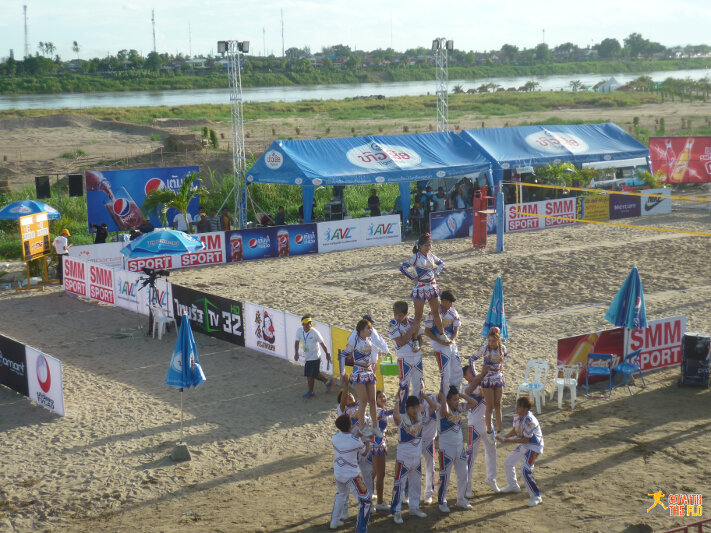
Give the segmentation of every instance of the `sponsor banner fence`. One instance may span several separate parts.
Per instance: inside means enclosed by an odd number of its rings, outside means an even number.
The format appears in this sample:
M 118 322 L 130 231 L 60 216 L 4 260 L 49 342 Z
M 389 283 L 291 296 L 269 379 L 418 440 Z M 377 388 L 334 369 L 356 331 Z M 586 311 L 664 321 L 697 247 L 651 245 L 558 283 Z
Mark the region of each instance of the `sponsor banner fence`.
M 25 396 L 29 396 L 27 373 L 27 367 L 25 345 L 7 337 L 0 335 L 0 383 Z
M 164 188 L 177 191 L 185 178 L 194 172 L 199 172 L 199 166 L 187 166 L 184 167 L 97 171 L 85 171 L 86 194 L 89 224 L 100 225 L 107 222 L 109 231 L 125 231 L 141 225 L 143 219 L 142 208 L 145 197 L 154 190 Z M 188 214 L 194 218 L 199 212 L 199 198 L 195 197 L 188 205 Z M 179 212 L 174 208 L 170 208 L 167 213 L 168 224 L 172 225 L 172 220 Z M 156 216 L 151 216 L 151 222 L 156 228 L 163 225 Z
M 60 360 L 41 352 L 30 346 L 26 346 L 27 375 L 29 398 L 33 401 L 62 416 L 65 416 L 63 392 L 63 379 L 62 364 Z
M 89 273 L 88 297 L 98 300 L 115 306 L 114 274 L 112 269 L 97 265 L 85 263 Z
M 69 256 L 79 260 L 84 260 L 90 263 L 95 263 L 110 268 L 119 269 L 123 267 L 124 256 L 119 251 L 126 245 L 121 242 L 113 242 L 100 244 L 73 246 L 68 249 Z
M 649 141 L 650 157 L 653 174 L 661 174 L 661 181 L 668 183 L 698 183 L 711 182 L 711 137 L 650 137 Z
M 147 275 L 123 270 L 113 270 L 114 283 L 115 305 L 148 316 L 150 286 L 143 284 L 147 279 Z M 160 305 L 169 316 L 173 316 L 172 284 L 164 279 L 160 278 L 155 281 L 155 290 L 151 290 L 151 304 Z
M 318 253 L 317 224 L 298 224 L 272 227 L 268 227 L 228 231 L 225 236 L 225 246 L 226 260 L 231 263 L 246 260 L 294 256 L 314 253 Z
M 669 214 L 672 212 L 671 189 L 667 188 L 662 188 L 658 189 L 649 189 L 641 191 L 643 195 L 641 198 L 641 215 L 645 216 L 663 214 Z M 656 196 L 649 196 L 653 194 L 656 195 L 664 195 L 666 198 L 660 198 Z
M 303 342 L 300 342 L 296 334 L 301 325 L 301 317 L 290 313 L 284 313 L 285 323 L 287 357 L 290 362 L 295 362 L 304 367 L 305 361 L 303 350 Z M 321 335 L 328 350 L 329 354 L 333 354 L 331 335 L 331 326 L 325 323 L 314 321 L 315 328 Z M 329 374 L 333 374 L 333 365 L 328 363 L 324 354 L 322 354 L 320 368 L 322 372 Z M 294 349 L 296 342 L 299 342 L 299 360 L 294 361 Z
M 641 197 L 637 196 L 630 196 L 615 194 L 610 196 L 610 219 L 613 220 L 624 218 L 637 217 L 641 216 Z
M 401 224 L 399 215 L 387 215 L 378 217 L 369 217 L 317 223 L 318 243 L 318 252 L 320 253 L 391 244 L 401 243 Z
M 25 345 L 6 336 L 0 335 L 0 385 L 4 385 L 62 416 L 65 414 L 64 407 L 62 365 L 60 360 L 41 352 L 30 346 Z
M 60 257 L 63 262 L 63 287 L 66 292 L 75 294 L 84 297 L 88 297 L 87 268 L 87 262 L 74 259 L 65 255 Z
M 588 196 L 580 196 L 576 198 L 576 218 L 583 220 L 598 221 L 607 221 L 610 217 L 610 208 L 609 195 L 605 194 L 597 194 Z
M 681 364 L 682 350 L 682 340 L 686 330 L 686 316 L 676 316 L 657 320 L 650 321 L 647 328 L 636 330 L 631 330 L 627 332 L 625 347 L 626 347 L 626 354 L 641 348 L 640 359 L 642 371 L 646 371 Z
M 183 313 L 187 314 L 193 328 L 203 333 L 245 347 L 243 319 L 243 304 L 239 302 L 212 295 L 177 285 L 172 285 L 172 298 L 174 315 L 180 323 Z
M 473 211 L 471 209 L 430 212 L 430 233 L 433 239 L 437 240 L 466 237 L 471 236 L 473 223 Z M 487 218 L 487 233 L 492 234 L 496 232 L 496 215 L 489 215 Z
M 540 229 L 564 225 L 572 225 L 574 221 L 556 219 L 547 217 L 551 216 L 575 219 L 577 214 L 577 199 L 573 197 L 564 199 L 550 200 L 517 204 L 511 204 L 505 207 L 505 232 L 509 233 L 521 231 Z M 528 216 L 525 214 L 517 213 L 517 211 L 535 215 L 546 215 L 544 216 Z
M 244 302 L 244 328 L 245 346 L 283 359 L 289 360 L 285 331 L 285 317 L 284 312 L 246 302 Z
M 205 248 L 198 252 L 180 255 L 181 256 L 173 256 L 173 268 L 182 268 L 215 264 L 221 264 L 226 262 L 225 253 L 225 232 L 210 232 L 210 233 L 195 234 L 204 243 Z

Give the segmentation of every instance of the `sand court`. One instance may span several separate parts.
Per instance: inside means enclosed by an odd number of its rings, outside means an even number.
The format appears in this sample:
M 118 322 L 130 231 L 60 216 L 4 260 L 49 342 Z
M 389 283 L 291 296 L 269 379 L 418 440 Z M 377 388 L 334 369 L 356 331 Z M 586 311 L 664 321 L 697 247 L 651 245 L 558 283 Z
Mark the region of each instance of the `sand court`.
M 299 366 L 195 333 L 206 383 L 185 393 L 185 437 L 194 459 L 175 465 L 168 457 L 179 434 L 179 392 L 164 384 L 176 335 L 172 331 L 160 341 L 144 336 L 147 318 L 116 308 L 77 299 L 53 289 L 31 294 L 0 293 L 0 332 L 63 360 L 66 416 L 61 418 L 4 388 L 0 388 L 0 462 L 4 480 L 0 488 L 0 531 L 256 531 L 327 531 L 334 492 L 331 443 L 337 395 L 316 384 L 316 399 L 301 400 L 306 384 Z M 615 390 L 610 400 L 587 399 L 580 388 L 575 410 L 548 399 L 540 419 L 546 446 L 533 471 L 543 494 L 543 504 L 529 510 L 526 494 L 494 495 L 485 484 L 483 456 L 475 464 L 473 510 L 441 514 L 435 505 L 423 506 L 427 519 L 404 516 L 404 530 L 461 531 L 488 528 L 529 531 L 662 531 L 694 520 L 647 512 L 653 491 L 711 494 L 711 468 L 708 463 L 709 390 L 676 386 L 677 367 L 646 375 L 647 389 L 630 397 L 624 387 Z M 506 253 L 496 254 L 492 240 L 484 252 L 473 250 L 468 239 L 435 242 L 433 252 L 447 263 L 439 284 L 455 293 L 463 325 L 458 344 L 464 360 L 483 342 L 480 334 L 497 274 L 502 276 L 510 334 L 504 398 L 504 425 L 510 427 L 516 388 L 530 358 L 556 363 L 556 339 L 611 327 L 602 317 L 633 264 L 640 268 L 649 320 L 685 314 L 688 331 L 711 333 L 708 238 L 637 229 L 578 225 L 531 233 L 506 235 Z M 407 299 L 412 285 L 397 269 L 411 253 L 412 242 L 398 245 L 184 270 L 171 273 L 171 282 L 240 301 L 250 301 L 350 329 L 365 311 L 374 315 L 377 329 L 384 333 L 394 300 Z M 676 211 L 671 215 L 636 219 L 635 223 L 711 232 L 709 214 Z M 440 382 L 430 346 L 424 348 L 425 379 L 430 390 Z M 396 436 L 390 433 L 385 490 L 386 502 L 392 489 Z M 388 512 L 373 512 L 369 531 L 393 531 L 395 527 Z M 504 480 L 503 460 L 513 446 L 502 445 L 498 454 L 499 484 Z M 397 388 L 395 378 L 385 378 L 391 398 Z M 353 518 L 341 530 L 352 530 Z

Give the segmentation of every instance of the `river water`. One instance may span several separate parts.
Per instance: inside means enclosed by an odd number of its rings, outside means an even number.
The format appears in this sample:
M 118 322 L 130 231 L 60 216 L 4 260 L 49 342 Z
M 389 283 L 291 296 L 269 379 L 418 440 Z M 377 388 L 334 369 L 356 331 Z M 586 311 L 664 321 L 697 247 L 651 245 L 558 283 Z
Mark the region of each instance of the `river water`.
M 197 104 L 229 104 L 229 88 L 219 89 L 203 89 L 60 94 L 0 95 L 0 110 L 44 108 L 51 109 L 105 107 L 175 106 Z M 436 92 L 436 82 L 432 81 L 395 82 L 277 87 L 243 88 L 243 98 L 245 102 L 283 101 L 288 102 L 312 99 L 341 99 L 358 96 L 381 95 L 388 97 L 426 95 Z M 494 83 L 506 88 L 523 86 L 527 81 L 533 80 L 539 83 L 541 90 L 569 90 L 570 80 L 580 80 L 585 86 L 592 86 L 602 80 L 609 79 L 610 75 L 594 74 L 568 74 L 527 77 L 498 77 L 473 80 L 449 80 L 450 93 L 455 85 L 461 85 L 465 90 L 475 88 L 484 83 Z M 660 82 L 669 77 L 680 79 L 690 78 L 697 80 L 711 75 L 711 69 L 694 69 L 643 73 L 613 74 L 619 82 L 625 83 L 645 74 Z

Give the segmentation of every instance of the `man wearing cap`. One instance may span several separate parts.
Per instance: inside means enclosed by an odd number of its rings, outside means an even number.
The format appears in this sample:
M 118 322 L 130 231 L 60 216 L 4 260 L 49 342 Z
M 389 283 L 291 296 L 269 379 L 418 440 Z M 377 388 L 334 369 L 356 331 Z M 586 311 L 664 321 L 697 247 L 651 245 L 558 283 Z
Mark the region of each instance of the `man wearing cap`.
M 463 378 L 462 366 L 457 347 L 456 341 L 461 323 L 458 313 L 452 306 L 456 299 L 451 291 L 443 291 L 440 296 L 440 314 L 444 331 L 440 332 L 435 325 L 431 311 L 425 320 L 425 335 L 430 339 L 442 378 L 442 382 L 446 391 L 451 385 L 459 389 Z M 440 336 L 444 333 L 449 340 L 444 342 Z
M 53 244 L 56 253 L 58 257 L 57 268 L 57 277 L 61 285 L 63 282 L 63 256 L 68 255 L 68 248 L 72 245 L 68 244 L 68 239 L 71 235 L 67 229 L 63 229 L 58 236 L 54 239 Z
M 333 379 L 327 379 L 325 375 L 320 372 L 320 366 L 321 348 L 323 348 L 327 361 L 331 362 L 330 354 L 319 331 L 315 329 L 310 315 L 304 315 L 301 320 L 302 326 L 298 328 L 296 332 L 295 349 L 295 361 L 299 361 L 299 352 L 302 351 L 305 357 L 304 374 L 307 379 L 308 386 L 308 390 L 302 397 L 309 398 L 315 396 L 313 389 L 316 378 L 326 384 L 326 392 L 329 392 L 333 384 Z

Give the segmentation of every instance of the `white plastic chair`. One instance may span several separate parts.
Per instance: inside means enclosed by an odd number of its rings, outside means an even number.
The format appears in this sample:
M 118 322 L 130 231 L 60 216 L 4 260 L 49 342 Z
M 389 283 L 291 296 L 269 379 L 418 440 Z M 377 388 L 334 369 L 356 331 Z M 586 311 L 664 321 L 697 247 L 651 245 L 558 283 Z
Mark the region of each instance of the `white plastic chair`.
M 548 371 L 549 367 L 547 362 L 540 360 L 530 360 L 526 365 L 524 381 L 518 388 L 517 393 L 517 401 L 522 392 L 528 392 L 534 397 L 537 414 L 541 414 L 541 404 L 545 405 L 545 390 L 547 383 Z
M 177 323 L 175 319 L 167 315 L 162 307 L 154 305 L 150 305 L 153 316 L 153 339 L 158 331 L 158 339 L 161 340 L 164 333 L 167 329 L 167 325 L 171 323 L 175 326 L 177 333 Z
M 557 365 L 557 374 L 553 381 L 553 386 L 550 393 L 551 399 L 557 390 L 558 396 L 558 406 L 561 410 L 565 388 L 569 388 L 571 401 L 571 409 L 574 409 L 579 376 L 582 369 L 582 363 L 578 363 L 574 365 Z

